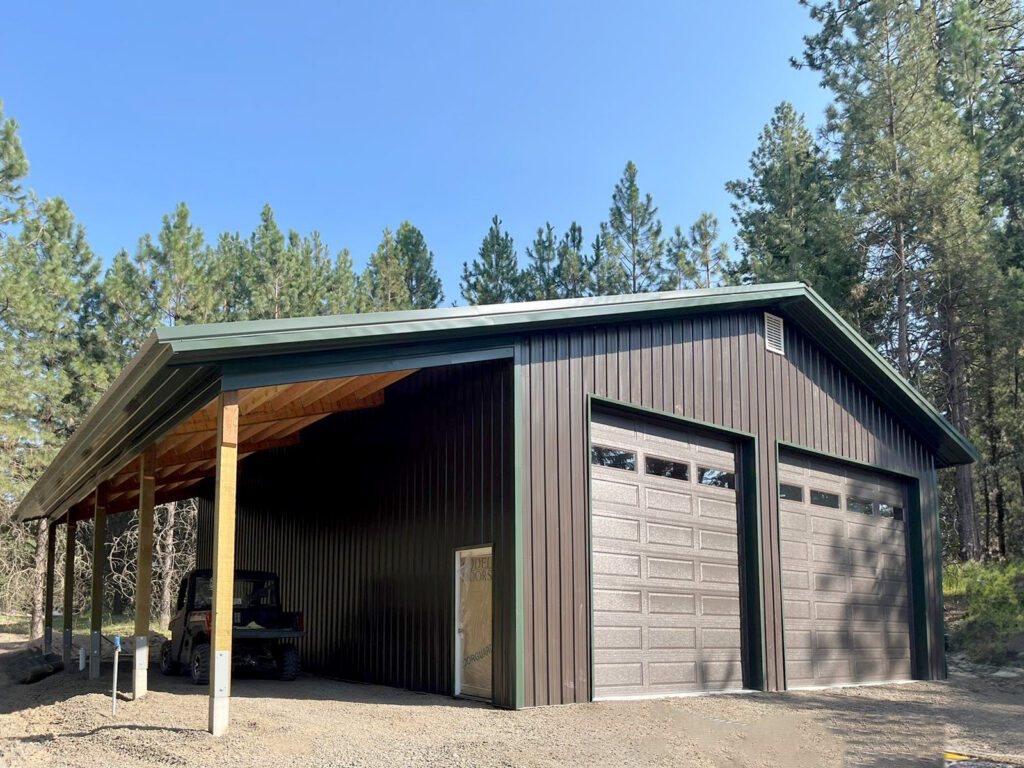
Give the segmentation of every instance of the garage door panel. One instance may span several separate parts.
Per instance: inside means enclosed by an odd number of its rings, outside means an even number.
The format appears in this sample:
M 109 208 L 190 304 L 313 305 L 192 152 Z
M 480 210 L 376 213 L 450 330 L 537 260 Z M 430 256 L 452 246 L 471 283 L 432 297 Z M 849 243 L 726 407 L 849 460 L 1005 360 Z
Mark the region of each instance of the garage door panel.
M 618 590 L 600 587 L 595 584 L 593 592 L 593 605 L 595 613 L 605 612 L 603 611 L 640 613 L 642 602 L 640 590 Z
M 613 504 L 635 508 L 639 505 L 639 489 L 638 484 L 595 477 L 592 480 L 592 494 L 595 501 L 605 504 Z
M 656 614 L 695 615 L 697 603 L 696 596 L 691 593 L 652 592 L 648 593 L 648 613 Z
M 697 647 L 697 635 L 695 627 L 652 627 L 648 630 L 649 648 L 653 650 L 691 650 Z
M 733 489 L 704 486 L 697 481 L 699 466 L 734 473 L 736 464 L 730 444 L 719 441 L 699 439 L 669 428 L 596 414 L 592 433 L 594 444 L 636 453 L 636 473 L 592 464 L 592 487 L 599 481 L 611 483 L 592 495 L 592 558 L 594 629 L 594 696 L 671 693 L 742 687 L 742 678 L 736 493 Z M 670 468 L 674 475 L 666 476 L 665 460 L 687 466 Z M 661 460 L 651 464 L 651 474 L 647 474 L 646 456 Z M 614 485 L 634 486 L 636 493 L 626 492 Z
M 678 662 L 674 661 L 666 662 L 651 661 L 648 665 L 650 676 L 650 685 L 655 686 L 662 686 L 674 688 L 682 688 L 689 687 L 697 682 L 697 662 Z
M 719 521 L 727 521 L 735 523 L 736 517 L 736 506 L 735 497 L 729 500 L 705 497 L 698 499 L 698 517 L 704 520 Z
M 595 539 L 611 539 L 621 542 L 640 542 L 640 521 L 633 519 L 604 515 L 595 515 L 592 519 L 592 534 Z
M 784 454 L 781 458 L 780 481 L 802 488 L 801 502 L 780 498 L 780 551 L 782 570 L 784 633 L 787 686 L 795 687 L 910 678 L 909 607 L 904 521 L 879 516 L 879 502 L 903 507 L 903 485 L 885 476 L 831 462 Z
M 594 552 L 592 560 L 593 574 L 598 575 L 629 576 L 640 577 L 640 555 L 615 554 L 600 552 Z
M 689 493 L 668 491 L 663 489 L 647 488 L 646 493 L 647 510 L 652 511 L 663 511 L 693 517 L 693 502 L 692 497 Z
M 649 579 L 662 579 L 693 582 L 695 577 L 695 564 L 693 560 L 681 560 L 653 557 L 647 557 L 648 570 L 647 574 Z
M 637 650 L 642 648 L 642 632 L 640 627 L 634 626 L 626 626 L 620 627 L 610 626 L 595 627 L 594 636 L 595 644 L 605 649 L 632 649 Z
M 690 549 L 693 545 L 693 527 L 681 526 L 664 523 L 658 523 L 646 522 L 645 525 L 647 533 L 647 540 L 649 544 L 663 545 Z
M 780 514 L 780 528 L 798 531 L 806 531 L 808 524 L 808 515 L 802 512 L 787 510 L 782 510 Z

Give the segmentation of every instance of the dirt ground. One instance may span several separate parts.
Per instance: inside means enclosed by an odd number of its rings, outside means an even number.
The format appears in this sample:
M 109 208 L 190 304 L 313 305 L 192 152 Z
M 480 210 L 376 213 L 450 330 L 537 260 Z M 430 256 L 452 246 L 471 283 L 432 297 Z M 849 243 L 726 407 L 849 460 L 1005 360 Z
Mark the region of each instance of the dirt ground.
M 110 714 L 109 666 L 102 683 L 83 680 L 78 673 L 58 673 L 32 685 L 15 683 L 31 660 L 23 639 L 0 634 L 0 768 L 31 766 L 262 766 L 676 766 L 784 766 L 791 768 L 851 765 L 880 767 L 942 765 L 944 749 L 1024 764 L 1024 679 L 960 673 L 941 683 L 916 683 L 781 694 L 722 695 L 643 701 L 608 702 L 510 712 L 450 698 L 304 676 L 294 683 L 244 679 L 235 681 L 231 730 L 218 740 L 206 734 L 207 698 L 185 678 L 166 678 L 151 669 L 151 694 L 138 702 L 121 700 L 116 718 Z M 130 689 L 130 666 L 122 664 L 119 689 Z

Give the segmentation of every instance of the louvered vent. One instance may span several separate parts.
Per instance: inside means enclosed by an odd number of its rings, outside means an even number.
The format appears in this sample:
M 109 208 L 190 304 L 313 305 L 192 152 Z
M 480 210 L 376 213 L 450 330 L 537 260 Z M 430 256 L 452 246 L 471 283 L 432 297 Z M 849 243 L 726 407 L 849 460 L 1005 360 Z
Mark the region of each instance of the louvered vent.
M 782 318 L 765 312 L 764 318 L 765 324 L 765 334 L 766 348 L 770 351 L 780 354 L 785 354 L 784 343 L 784 322 Z

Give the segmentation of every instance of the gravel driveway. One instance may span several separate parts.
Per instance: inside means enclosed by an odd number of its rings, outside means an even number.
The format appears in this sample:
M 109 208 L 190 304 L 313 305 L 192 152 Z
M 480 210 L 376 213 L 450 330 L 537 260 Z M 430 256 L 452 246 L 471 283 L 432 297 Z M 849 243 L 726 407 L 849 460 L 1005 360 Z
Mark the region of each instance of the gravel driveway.
M 29 686 L 6 680 L 25 663 L 24 642 L 0 634 L 0 768 L 27 766 L 253 766 L 559 766 L 567 764 L 605 766 L 864 766 L 943 765 L 943 749 L 981 756 L 1024 757 L 1024 680 L 954 674 L 949 681 L 774 694 L 722 695 L 647 701 L 609 702 L 509 712 L 447 698 L 305 676 L 293 683 L 255 680 L 235 681 L 230 734 L 217 740 L 206 734 L 206 694 L 183 678 L 168 679 L 151 670 L 152 693 L 140 702 L 122 701 L 116 719 L 111 716 L 109 691 L 72 673 L 60 673 Z M 121 680 L 130 687 L 128 665 L 123 665 Z

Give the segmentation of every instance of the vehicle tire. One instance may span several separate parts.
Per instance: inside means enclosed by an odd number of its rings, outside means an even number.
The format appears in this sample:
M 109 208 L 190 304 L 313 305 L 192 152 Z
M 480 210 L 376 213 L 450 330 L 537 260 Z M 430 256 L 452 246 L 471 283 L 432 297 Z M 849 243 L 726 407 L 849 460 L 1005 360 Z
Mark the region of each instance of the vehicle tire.
M 206 684 L 209 680 L 210 658 L 210 645 L 205 643 L 194 647 L 192 651 L 190 663 L 190 675 L 193 684 L 198 685 Z
M 167 640 L 162 643 L 161 648 L 159 662 L 159 667 L 162 674 L 169 676 L 177 675 L 180 673 L 179 664 L 171 659 L 172 645 L 172 640 Z
M 285 681 L 294 681 L 300 672 L 300 658 L 298 649 L 292 645 L 282 645 L 278 651 L 278 671 L 277 675 L 278 679 Z

